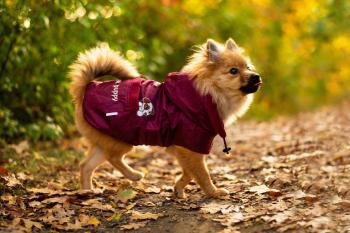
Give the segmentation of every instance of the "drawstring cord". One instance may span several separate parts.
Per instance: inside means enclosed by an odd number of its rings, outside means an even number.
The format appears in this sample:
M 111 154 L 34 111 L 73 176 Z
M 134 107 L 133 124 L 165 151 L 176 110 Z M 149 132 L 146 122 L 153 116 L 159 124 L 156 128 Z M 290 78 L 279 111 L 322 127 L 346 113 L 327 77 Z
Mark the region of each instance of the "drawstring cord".
M 224 145 L 224 147 L 223 152 L 227 154 L 229 154 L 229 151 L 232 149 L 229 147 L 227 147 L 227 145 L 225 137 L 223 137 Z

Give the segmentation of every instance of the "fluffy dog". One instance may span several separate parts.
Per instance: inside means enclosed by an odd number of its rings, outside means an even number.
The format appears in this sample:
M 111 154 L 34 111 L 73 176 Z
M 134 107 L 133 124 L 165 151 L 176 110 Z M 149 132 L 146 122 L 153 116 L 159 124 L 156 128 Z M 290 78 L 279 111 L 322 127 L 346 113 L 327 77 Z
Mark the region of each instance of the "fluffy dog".
M 136 145 L 142 144 L 157 145 L 167 147 L 166 151 L 176 157 L 182 169 L 182 175 L 177 179 L 174 189 L 176 196 L 185 198 L 184 188 L 193 178 L 206 194 L 213 197 L 218 197 L 229 193 L 226 189 L 218 188 L 213 184 L 205 162 L 205 154 L 209 153 L 214 136 L 218 134 L 223 138 L 225 147 L 224 152 L 228 153 L 229 149 L 226 144 L 224 127 L 233 123 L 237 118 L 245 113 L 252 101 L 253 95 L 259 88 L 262 82 L 260 77 L 247 57 L 243 55 L 243 50 L 231 39 L 227 40 L 225 46 L 210 39 L 203 45 L 190 57 L 188 64 L 184 66 L 181 72 L 169 74 L 164 83 L 143 79 L 134 67 L 115 52 L 107 47 L 97 47 L 81 54 L 75 63 L 71 67 L 70 78 L 71 76 L 70 92 L 75 103 L 75 119 L 77 127 L 81 134 L 86 137 L 90 144 L 87 157 L 81 164 L 80 169 L 81 189 L 92 189 L 92 176 L 95 169 L 107 160 L 127 178 L 134 181 L 142 179 L 144 175 L 127 165 L 123 160 L 124 156 Z M 100 82 L 96 80 L 105 75 L 114 76 L 117 80 Z

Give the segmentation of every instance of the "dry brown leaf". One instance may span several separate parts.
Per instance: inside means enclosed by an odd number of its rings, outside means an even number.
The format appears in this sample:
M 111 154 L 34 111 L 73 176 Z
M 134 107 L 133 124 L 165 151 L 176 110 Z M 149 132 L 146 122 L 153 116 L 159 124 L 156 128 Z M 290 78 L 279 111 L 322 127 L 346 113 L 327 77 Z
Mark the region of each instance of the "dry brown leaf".
M 249 188 L 249 192 L 254 192 L 258 194 L 262 194 L 266 193 L 271 197 L 275 198 L 282 195 L 280 191 L 276 189 L 271 189 L 265 185 L 263 184 L 264 185 L 254 186 Z
M 90 225 L 94 225 L 92 226 L 96 227 L 102 223 L 95 217 L 91 217 L 88 221 L 87 224 Z
M 123 225 L 120 228 L 123 230 L 135 230 L 145 226 L 147 223 L 147 221 L 145 222 L 131 223 Z
M 207 204 L 202 205 L 200 208 L 200 212 L 207 214 L 212 214 L 217 213 L 221 211 L 226 209 L 232 205 L 228 204 L 224 204 L 216 201 L 214 201 Z
M 16 204 L 16 197 L 13 196 L 7 193 L 6 193 L 1 196 L 0 197 L 1 200 L 8 202 L 9 205 L 13 205 Z
M 83 214 L 80 214 L 79 217 L 79 224 L 83 225 L 81 226 L 94 225 L 92 226 L 96 227 L 102 223 L 95 217 L 91 217 L 87 215 Z
M 3 167 L 1 165 L 0 168 L 0 176 L 8 176 L 9 175 L 9 171 Z
M 55 194 L 56 192 L 51 189 L 45 188 L 28 188 L 30 189 L 26 189 L 30 192 L 44 194 Z
M 33 202 L 29 202 L 28 205 L 33 208 L 38 208 L 42 206 L 43 206 L 41 202 L 37 201 L 31 201 Z
M 4 177 L 4 178 L 6 181 L 6 185 L 9 187 L 22 186 L 21 182 L 13 175 L 15 174 L 11 174 L 9 175 Z
M 17 154 L 21 154 L 26 151 L 29 150 L 30 146 L 29 147 L 29 143 L 26 139 L 25 141 L 23 141 L 18 144 L 13 144 L 9 146 L 10 148 L 14 149 Z
M 226 226 L 230 226 L 236 223 L 238 223 L 244 221 L 244 217 L 242 213 L 240 212 L 236 212 L 232 213 L 229 214 L 225 215 L 224 215 L 220 218 L 213 219 L 213 221 L 215 221 L 219 222 L 223 225 Z
M 254 186 L 249 188 L 249 192 L 254 192 L 260 194 L 262 194 L 267 192 L 271 189 L 269 188 L 265 185 L 260 185 L 258 186 Z
M 272 198 L 276 198 L 282 195 L 282 194 L 279 190 L 273 189 L 269 189 L 271 190 L 267 191 L 267 194 Z
M 27 230 L 31 231 L 32 228 L 35 227 L 39 229 L 40 229 L 44 226 L 41 223 L 33 221 L 26 219 L 22 219 L 24 223 L 24 225 Z
M 143 213 L 138 211 L 132 211 L 131 214 L 132 212 L 131 219 L 134 220 L 148 220 L 150 219 L 155 220 L 164 215 L 160 214 L 156 214 L 148 212 Z
M 144 190 L 146 193 L 160 193 L 161 191 L 161 189 L 157 187 L 149 187 Z
M 338 204 L 339 206 L 340 204 L 340 207 L 346 210 L 350 210 L 350 201 L 348 200 L 341 200 L 343 201 L 339 201 Z
M 304 200 L 309 203 L 312 203 L 318 200 L 318 197 L 316 195 L 308 194 L 306 196 L 305 194 Z
M 105 204 L 101 203 L 98 199 L 89 199 L 89 200 L 82 202 L 82 204 L 91 207 L 89 208 L 94 208 L 102 210 L 110 211 L 114 211 L 116 209 L 114 208 L 109 204 Z
M 63 197 L 59 197 L 49 198 L 44 200 L 41 202 L 45 204 L 54 203 L 59 203 L 63 204 L 63 203 L 67 202 L 68 197 L 66 196 L 61 196 Z
M 307 224 L 306 222 L 306 226 L 312 226 L 312 228 L 317 229 L 324 229 L 330 226 L 336 224 L 328 217 L 324 216 L 320 216 L 320 217 L 315 218 L 310 221 Z

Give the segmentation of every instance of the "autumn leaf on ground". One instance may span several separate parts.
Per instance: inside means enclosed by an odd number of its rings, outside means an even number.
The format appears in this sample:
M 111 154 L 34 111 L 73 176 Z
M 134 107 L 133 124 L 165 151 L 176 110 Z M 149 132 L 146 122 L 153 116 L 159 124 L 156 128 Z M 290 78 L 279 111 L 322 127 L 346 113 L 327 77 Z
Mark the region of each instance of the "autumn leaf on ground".
M 108 218 L 107 217 L 107 221 L 119 221 L 121 219 L 122 215 L 121 213 L 115 213 L 112 215 Z
M 125 190 L 119 191 L 117 195 L 118 199 L 122 201 L 122 202 L 126 202 L 131 199 L 132 199 L 136 196 L 137 192 L 133 190 L 129 189 L 127 189 Z
M 0 196 L 0 199 L 4 201 L 8 202 L 9 205 L 14 205 L 16 202 L 16 197 L 12 196 L 13 195 L 7 194 L 5 193 L 4 195 Z
M 91 208 L 94 208 L 102 210 L 110 211 L 114 211 L 115 210 L 110 204 L 106 204 L 102 203 L 97 199 L 89 199 L 89 200 L 82 202 L 82 204 L 87 206 Z
M 155 220 L 164 215 L 160 214 L 156 214 L 148 212 L 143 213 L 138 211 L 132 211 L 131 214 L 132 212 L 131 219 L 134 220 L 148 220 L 150 219 Z
M 0 175 L 7 176 L 9 173 L 9 171 L 3 167 L 1 165 L 0 168 Z
M 147 221 L 145 222 L 131 223 L 123 225 L 120 228 L 123 230 L 135 230 L 145 226 L 147 223 Z
M 98 227 L 96 226 L 100 225 L 101 222 L 95 217 L 91 217 L 88 221 L 87 224 L 92 225 L 95 227 Z
M 144 190 L 146 193 L 160 193 L 161 189 L 157 187 L 149 187 Z
M 223 203 L 221 203 L 217 201 L 214 201 L 207 204 L 202 205 L 200 211 L 200 212 L 205 213 L 207 213 L 212 214 L 217 213 L 221 211 L 221 212 L 226 213 L 228 211 L 230 212 L 229 208 L 233 210 L 234 208 L 231 204 Z
M 10 145 L 10 148 L 13 148 L 16 152 L 17 154 L 21 154 L 26 151 L 29 150 L 30 146 L 29 147 L 29 143 L 26 139 L 25 141 L 23 141 L 18 144 L 14 144 Z
M 33 221 L 27 219 L 23 219 L 24 225 L 27 230 L 31 231 L 32 227 L 36 227 L 36 228 L 40 229 L 44 226 L 41 223 Z
M 225 215 L 224 215 L 219 218 L 213 219 L 213 221 L 216 221 L 221 223 L 222 225 L 227 226 L 231 226 L 233 224 L 238 223 L 244 220 L 244 217 L 242 213 L 240 212 L 236 212 L 232 213 L 229 214 Z
M 92 226 L 96 227 L 101 224 L 100 220 L 99 220 L 95 217 L 91 217 L 84 214 L 80 214 L 79 216 L 79 220 L 82 226 L 90 225 L 94 225 Z
M 279 190 L 275 189 L 271 189 L 265 185 L 260 185 L 258 186 L 254 186 L 249 188 L 249 192 L 254 192 L 258 194 L 262 194 L 266 193 L 271 197 L 277 197 L 281 195 L 281 192 Z

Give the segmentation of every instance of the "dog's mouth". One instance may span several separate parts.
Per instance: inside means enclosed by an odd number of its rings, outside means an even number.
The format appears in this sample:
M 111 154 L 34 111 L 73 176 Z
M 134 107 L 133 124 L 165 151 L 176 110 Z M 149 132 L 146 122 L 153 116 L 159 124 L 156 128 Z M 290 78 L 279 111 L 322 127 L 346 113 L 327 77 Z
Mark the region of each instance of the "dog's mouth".
M 262 84 L 262 81 L 258 81 L 260 82 L 252 83 L 248 83 L 247 85 L 240 87 L 240 89 L 243 93 L 248 94 L 257 92 Z

